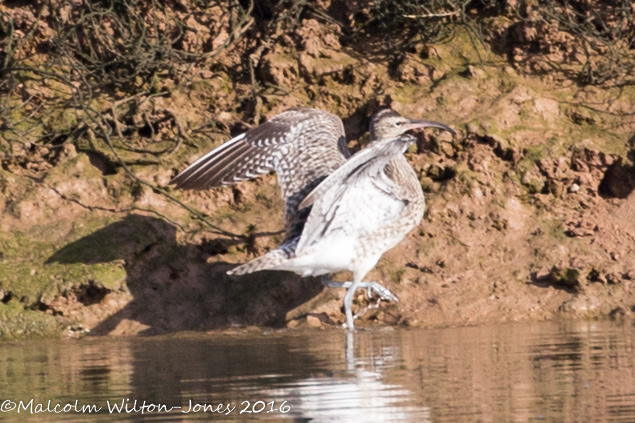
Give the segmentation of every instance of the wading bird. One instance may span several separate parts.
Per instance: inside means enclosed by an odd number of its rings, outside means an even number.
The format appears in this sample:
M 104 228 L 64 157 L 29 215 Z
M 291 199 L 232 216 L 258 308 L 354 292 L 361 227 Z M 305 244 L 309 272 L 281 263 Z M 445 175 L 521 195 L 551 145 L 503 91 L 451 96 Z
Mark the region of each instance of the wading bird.
M 276 172 L 285 206 L 285 239 L 279 247 L 256 259 L 229 271 L 229 275 L 241 275 L 261 270 L 284 270 L 294 272 L 304 277 L 324 275 L 347 270 L 353 272 L 353 282 L 337 282 L 321 279 L 325 286 L 348 288 L 344 301 L 347 329 L 354 329 L 352 302 L 356 288 L 366 288 L 389 300 L 399 301 L 390 291 L 377 282 L 364 282 L 363 278 L 376 264 L 381 256 L 404 238 L 423 219 L 424 197 L 418 178 L 403 154 L 416 139 L 404 133 L 412 129 L 432 127 L 454 132 L 451 128 L 438 122 L 410 120 L 389 109 L 380 110 L 371 119 L 371 144 L 352 156 L 347 148 L 343 123 L 337 116 L 315 109 L 294 107 L 234 138 L 203 156 L 176 176 L 170 183 L 181 189 L 204 189 L 231 184 L 271 172 Z

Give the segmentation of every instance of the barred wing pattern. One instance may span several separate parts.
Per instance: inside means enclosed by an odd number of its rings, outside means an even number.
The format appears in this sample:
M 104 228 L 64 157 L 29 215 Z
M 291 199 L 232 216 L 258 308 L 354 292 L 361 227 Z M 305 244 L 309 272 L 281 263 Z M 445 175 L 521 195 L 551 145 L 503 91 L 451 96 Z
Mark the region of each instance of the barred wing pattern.
M 347 147 L 343 124 L 339 117 L 320 110 L 308 108 L 295 108 L 286 111 L 276 116 L 269 121 L 236 137 L 203 156 L 176 176 L 170 183 L 181 189 L 206 189 L 222 185 L 228 185 L 275 171 L 285 205 L 285 216 L 287 223 L 287 230 L 304 223 L 306 212 L 298 216 L 297 204 L 324 178 L 340 166 L 350 155 Z M 301 231 L 301 226 L 291 232 Z

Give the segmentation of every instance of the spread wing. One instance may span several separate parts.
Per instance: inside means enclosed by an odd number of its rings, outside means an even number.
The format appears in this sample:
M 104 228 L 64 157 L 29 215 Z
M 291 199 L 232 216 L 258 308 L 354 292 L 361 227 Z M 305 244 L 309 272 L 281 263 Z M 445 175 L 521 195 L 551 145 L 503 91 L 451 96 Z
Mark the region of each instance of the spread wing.
M 206 189 L 222 185 L 228 185 L 247 179 L 251 179 L 270 172 L 276 171 L 283 198 L 287 202 L 299 191 L 327 175 L 346 161 L 350 154 L 348 150 L 342 121 L 336 116 L 320 110 L 307 108 L 296 108 L 287 110 L 268 121 L 227 142 L 203 156 L 177 175 L 170 183 L 181 189 Z M 295 200 L 295 206 L 301 200 Z
M 356 232 L 361 233 L 381 227 L 383 222 L 390 222 L 397 218 L 408 202 L 399 195 L 400 189 L 386 174 L 386 167 L 392 159 L 403 152 L 409 139 L 400 137 L 384 140 L 361 151 L 332 173 L 303 200 L 299 208 L 313 206 L 296 249 L 297 254 L 321 239 L 339 231 L 350 236 Z

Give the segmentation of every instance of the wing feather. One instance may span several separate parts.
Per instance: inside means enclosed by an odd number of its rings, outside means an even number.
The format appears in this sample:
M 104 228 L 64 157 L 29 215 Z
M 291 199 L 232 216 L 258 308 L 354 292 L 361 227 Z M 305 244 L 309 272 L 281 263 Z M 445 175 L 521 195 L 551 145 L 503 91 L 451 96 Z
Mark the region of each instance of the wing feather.
M 324 177 L 345 162 L 350 155 L 348 150 L 342 121 L 337 116 L 315 109 L 297 108 L 288 110 L 209 152 L 182 171 L 170 183 L 181 189 L 206 189 L 222 185 L 232 184 L 242 180 L 254 178 L 273 171 L 277 173 L 285 201 L 293 197 L 295 202 L 299 200 L 294 195 L 317 179 Z
M 377 143 L 355 154 L 344 164 L 332 173 L 301 202 L 299 209 L 312 205 L 313 207 L 306 223 L 296 250 L 298 254 L 304 249 L 336 230 L 355 231 L 363 231 L 365 227 L 373 229 L 377 227 L 377 222 L 393 218 L 402 210 L 406 203 L 395 195 L 397 186 L 391 179 L 384 175 L 385 169 L 392 158 L 404 151 L 404 141 L 400 138 L 391 138 Z
M 234 182 L 233 177 L 232 166 L 235 166 L 238 161 L 248 159 L 253 152 L 254 148 L 250 145 L 245 143 L 238 143 L 234 149 L 224 151 L 221 157 L 217 158 L 213 166 L 207 166 L 203 172 L 199 173 L 194 183 L 198 182 L 203 183 L 208 186 L 219 186 L 226 182 L 226 178 L 231 178 L 228 182 Z
M 204 155 L 186 168 L 170 181 L 170 184 L 176 185 L 177 189 L 205 189 L 205 184 L 198 183 L 200 173 L 210 168 L 229 151 L 237 148 L 244 144 L 243 139 L 245 138 L 245 134 L 241 134 Z

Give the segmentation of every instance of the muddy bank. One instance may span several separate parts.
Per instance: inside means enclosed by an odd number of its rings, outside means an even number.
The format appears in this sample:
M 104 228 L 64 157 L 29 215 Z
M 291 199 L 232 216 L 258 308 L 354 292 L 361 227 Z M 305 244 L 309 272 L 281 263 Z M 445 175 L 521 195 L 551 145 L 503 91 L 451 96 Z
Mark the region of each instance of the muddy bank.
M 586 65 L 578 47 L 560 30 L 515 20 L 511 11 L 501 10 L 485 21 L 483 43 L 475 44 L 469 28 L 457 25 L 450 38 L 417 40 L 389 52 L 376 47 L 380 41 L 361 30 L 355 39 L 348 31 L 363 12 L 373 16 L 361 3 L 323 2 L 305 9 L 233 9 L 220 2 L 202 8 L 181 2 L 160 4 L 149 16 L 163 26 L 139 48 L 165 58 L 157 64 L 150 59 L 121 67 L 137 54 L 102 39 L 92 39 L 94 54 L 56 62 L 54 54 L 63 43 L 46 44 L 52 36 L 69 42 L 69 48 L 86 48 L 85 39 L 60 32 L 60 22 L 79 22 L 84 6 L 74 3 L 60 9 L 17 4 L 0 5 L 4 27 L 0 186 L 0 333 L 1 337 L 149 334 L 186 330 L 217 330 L 248 326 L 271 327 L 325 326 L 342 324 L 341 291 L 324 289 L 317 281 L 282 272 L 267 272 L 232 278 L 224 272 L 275 247 L 282 238 L 282 206 L 274 176 L 206 192 L 176 192 L 166 186 L 171 177 L 209 149 L 290 107 L 307 104 L 342 116 L 352 149 L 365 145 L 369 115 L 385 103 L 406 116 L 438 120 L 454 127 L 460 136 L 423 134 L 407 157 L 419 176 L 428 202 L 424 221 L 396 248 L 387 254 L 366 278 L 381 281 L 402 300 L 396 304 L 378 303 L 359 293 L 356 303 L 360 326 L 399 325 L 431 327 L 529 319 L 629 317 L 634 313 L 635 250 L 635 88 L 618 68 L 607 81 L 580 79 Z M 138 19 L 118 10 L 112 21 L 93 22 L 107 33 L 117 34 L 117 19 Z M 176 42 L 167 45 L 158 36 L 185 21 L 187 29 Z M 96 66 L 112 52 L 118 60 L 107 69 Z M 295 20 L 275 19 L 282 11 L 297 13 Z M 9 53 L 7 39 L 15 40 Z

